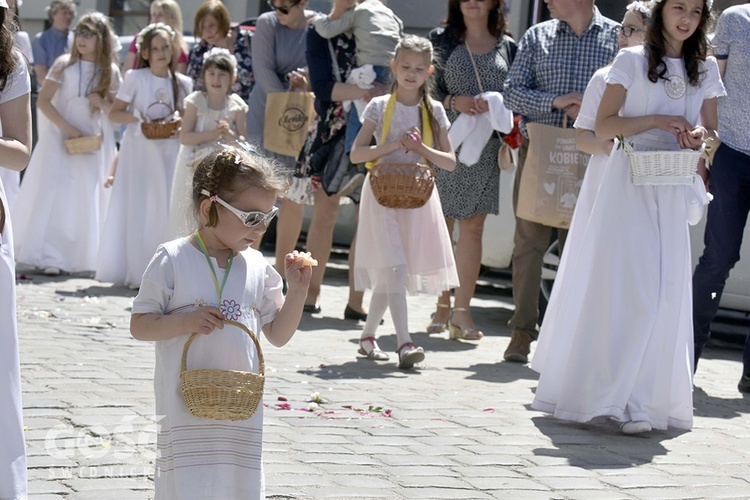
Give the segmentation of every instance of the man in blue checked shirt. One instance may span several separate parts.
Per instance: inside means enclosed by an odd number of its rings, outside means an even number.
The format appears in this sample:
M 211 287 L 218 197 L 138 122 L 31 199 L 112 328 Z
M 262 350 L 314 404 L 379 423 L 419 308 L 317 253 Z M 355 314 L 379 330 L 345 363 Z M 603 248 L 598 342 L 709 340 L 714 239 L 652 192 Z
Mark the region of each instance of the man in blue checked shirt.
M 519 185 L 528 148 L 528 141 L 525 124 L 533 121 L 561 128 L 565 119 L 570 127 L 577 117 L 584 91 L 594 72 L 612 61 L 618 50 L 618 23 L 602 16 L 594 4 L 594 0 L 545 0 L 553 19 L 533 26 L 526 31 L 519 44 L 518 51 L 505 83 L 504 103 L 514 112 L 522 115 L 521 128 L 526 138 L 521 148 L 519 165 L 514 188 L 514 208 L 517 207 Z M 504 360 L 524 363 L 528 362 L 531 341 L 536 339 L 538 332 L 538 302 L 543 256 L 550 243 L 553 228 L 516 217 L 513 259 L 513 276 L 512 280 L 515 311 L 509 323 L 512 333 L 510 344 L 504 354 Z M 561 249 L 568 231 L 558 230 L 559 245 Z

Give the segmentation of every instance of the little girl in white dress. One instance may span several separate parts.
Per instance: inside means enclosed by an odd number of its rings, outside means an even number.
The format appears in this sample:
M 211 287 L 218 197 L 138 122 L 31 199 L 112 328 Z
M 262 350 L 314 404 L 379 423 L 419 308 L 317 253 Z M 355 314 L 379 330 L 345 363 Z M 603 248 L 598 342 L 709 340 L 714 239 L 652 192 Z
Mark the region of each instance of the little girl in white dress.
M 233 143 L 245 140 L 247 105 L 237 93 L 229 93 L 237 75 L 237 62 L 234 56 L 226 49 L 214 47 L 205 54 L 202 68 L 201 79 L 206 84 L 206 90 L 193 92 L 185 98 L 185 109 L 181 127 L 180 138 L 181 144 L 177 159 L 171 193 L 169 213 L 170 237 L 184 236 L 195 230 L 195 216 L 192 211 L 192 182 L 195 160 L 221 143 Z

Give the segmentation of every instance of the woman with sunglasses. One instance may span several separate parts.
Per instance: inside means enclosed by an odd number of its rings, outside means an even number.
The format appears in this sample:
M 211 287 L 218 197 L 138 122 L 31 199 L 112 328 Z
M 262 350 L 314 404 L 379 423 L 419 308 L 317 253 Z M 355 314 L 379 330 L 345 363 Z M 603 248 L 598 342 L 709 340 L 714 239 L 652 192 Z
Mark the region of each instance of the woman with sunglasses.
M 452 123 L 461 114 L 477 115 L 488 112 L 488 102 L 475 96 L 488 91 L 503 92 L 505 79 L 516 52 L 516 43 L 506 34 L 505 0 L 449 0 L 446 23 L 429 34 L 441 63 L 436 64 L 436 91 L 433 96 L 443 104 Z M 480 340 L 484 334 L 476 329 L 470 308 L 480 267 L 484 223 L 487 214 L 498 214 L 500 178 L 497 157 L 502 141 L 498 135 L 493 134 L 482 150 L 477 164 L 467 165 L 461 161 L 461 147 L 456 152 L 458 160 L 455 171 L 436 169 L 436 183 L 443 205 L 443 210 L 450 234 L 457 221 L 460 235 L 455 250 L 460 286 L 454 290 L 455 302 L 451 310 L 451 292 L 446 292 L 438 299 L 437 308 L 427 329 L 427 333 L 441 333 L 448 327 L 451 339 Z
M 308 22 L 315 13 L 306 9 L 308 0 L 269 0 L 269 5 L 273 10 L 259 16 L 254 34 L 252 52 L 256 84 L 248 100 L 247 129 L 249 142 L 258 146 L 264 154 L 274 158 L 291 178 L 296 166 L 297 157 L 276 154 L 262 148 L 265 119 L 266 100 L 269 93 L 286 91 L 292 88 L 307 88 L 308 84 L 305 70 L 297 71 L 307 66 L 306 55 L 306 46 Z M 277 270 L 284 278 L 283 256 L 295 247 L 302 222 L 304 205 L 283 200 L 277 226 L 276 247 Z
M 237 61 L 237 77 L 232 86 L 232 92 L 237 94 L 247 102 L 255 83 L 251 50 L 251 31 L 242 29 L 238 26 L 231 28 L 230 23 L 230 15 L 225 5 L 219 0 L 208 0 L 199 7 L 194 19 L 194 35 L 201 40 L 192 47 L 189 54 L 186 74 L 193 80 L 194 90 L 199 91 L 205 91 L 206 87 L 202 77 L 202 71 L 204 56 L 214 47 L 227 49 L 234 55 Z

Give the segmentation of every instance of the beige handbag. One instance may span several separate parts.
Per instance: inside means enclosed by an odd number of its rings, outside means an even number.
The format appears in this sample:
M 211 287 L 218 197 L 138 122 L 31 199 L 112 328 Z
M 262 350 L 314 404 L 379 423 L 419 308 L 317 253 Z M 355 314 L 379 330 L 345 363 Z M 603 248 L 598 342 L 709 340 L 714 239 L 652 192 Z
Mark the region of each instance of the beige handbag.
M 314 95 L 310 92 L 289 90 L 282 92 L 273 92 L 268 94 L 266 103 L 263 142 L 263 147 L 267 150 L 278 154 L 297 158 L 304 144 L 308 130 L 315 116 L 314 107 Z
M 571 220 L 590 155 L 583 153 L 577 149 L 575 128 L 567 128 L 567 117 L 562 128 L 536 123 L 526 123 L 529 140 L 528 154 L 522 168 L 516 213 L 517 217 L 548 226 L 567 229 L 570 225 Z

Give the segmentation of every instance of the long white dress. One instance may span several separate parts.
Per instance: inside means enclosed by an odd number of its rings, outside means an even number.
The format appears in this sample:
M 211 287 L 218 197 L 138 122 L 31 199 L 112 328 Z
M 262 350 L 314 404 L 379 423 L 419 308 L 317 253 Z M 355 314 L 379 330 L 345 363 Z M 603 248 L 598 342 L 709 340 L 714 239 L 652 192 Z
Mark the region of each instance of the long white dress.
M 192 182 L 194 171 L 193 161 L 197 151 L 217 146 L 219 142 L 214 141 L 197 145 L 180 145 L 171 192 L 169 214 L 169 231 L 171 239 L 187 235 L 198 228 L 193 208 L 192 191 Z M 249 106 L 236 94 L 232 94 L 227 97 L 225 109 L 219 110 L 209 109 L 205 92 L 195 91 L 185 98 L 185 104 L 190 103 L 198 110 L 194 132 L 204 132 L 216 129 L 218 120 L 227 120 L 236 133 L 237 112 L 247 112 Z
M 184 346 L 190 334 L 156 342 L 155 391 L 156 414 L 159 418 L 155 469 L 155 498 L 173 500 L 210 499 L 235 500 L 251 500 L 263 498 L 262 440 L 263 406 L 262 401 L 255 414 L 246 421 L 221 421 L 200 419 L 189 413 L 180 390 L 180 364 Z M 142 285 L 133 305 L 132 313 L 178 314 L 191 311 L 203 304 L 220 307 L 225 317 L 243 324 L 260 336 L 262 326 L 272 321 L 284 302 L 281 278 L 259 251 L 249 249 L 237 254 L 231 266 L 220 304 L 206 257 L 184 237 L 160 246 L 144 275 Z M 223 330 L 216 330 L 209 335 L 198 336 L 188 349 L 187 369 L 209 368 L 258 372 L 258 357 L 255 347 L 248 335 L 235 327 L 225 326 Z M 218 267 L 216 260 L 212 259 L 219 283 L 223 282 L 225 270 Z
M 384 207 L 378 203 L 373 195 L 368 174 L 363 185 L 358 224 L 354 272 L 356 290 L 387 287 L 391 281 L 387 278 L 394 268 L 405 269 L 407 293 L 426 293 L 436 295 L 458 285 L 458 277 L 450 238 L 436 187 L 427 203 L 421 207 L 413 209 L 397 209 Z M 420 124 L 420 106 L 405 106 L 397 101 L 386 141 L 390 142 L 399 140 L 406 131 Z M 379 140 L 382 134 L 385 110 L 390 95 L 372 99 L 364 111 L 364 119 L 376 124 L 375 137 Z M 378 161 L 406 163 L 425 162 L 417 153 L 401 150 L 383 157 Z M 439 127 L 447 129 L 450 125 L 444 110 L 440 104 L 433 101 L 433 108 Z
M 0 498 L 23 499 L 27 498 L 27 489 L 26 454 L 22 418 L 21 386 L 16 313 L 15 268 L 12 225 L 2 181 L 0 179 L 0 201 L 6 209 L 5 228 L 0 234 L 0 368 L 0 473 Z M 0 94 L 0 105 L 30 92 L 30 79 L 26 64 L 19 52 L 19 64 L 15 72 L 8 78 L 5 89 Z M 0 170 L 5 170 L 1 165 Z
M 70 55 L 58 57 L 46 78 L 60 85 L 52 100 L 52 104 L 64 119 L 86 135 L 102 135 L 103 140 L 100 150 L 91 153 L 70 155 L 64 147 L 65 136 L 61 129 L 49 120 L 39 121 L 39 138 L 30 160 L 13 214 L 16 225 L 15 241 L 17 262 L 39 268 L 54 267 L 70 272 L 93 271 L 96 266 L 103 222 L 109 193 L 103 185 L 116 152 L 113 129 L 110 120 L 99 110 L 93 111 L 86 96 L 98 82 L 100 73 L 95 63 L 81 60 L 68 65 Z M 119 68 L 113 63 L 110 92 L 116 93 L 121 83 Z
M 168 240 L 169 224 L 169 201 L 179 145 L 178 138 L 160 139 L 148 139 L 142 134 L 140 122 L 128 124 L 121 142 L 117 171 L 102 236 L 96 270 L 96 280 L 131 286 L 139 285 L 143 273 L 158 245 Z M 116 99 L 129 103 L 128 111 L 133 112 L 141 117 L 162 118 L 168 113 L 168 108 L 175 109 L 171 78 L 156 77 L 149 68 L 127 71 Z M 177 73 L 179 103 L 192 90 L 192 81 L 184 75 Z
M 565 294 L 569 286 L 567 271 L 572 262 L 579 258 L 581 244 L 583 240 L 609 157 L 604 154 L 595 154 L 590 157 L 578 197 L 563 251 L 561 256 L 549 302 L 544 317 L 556 317 L 560 303 L 560 295 Z M 594 131 L 597 111 L 606 86 L 606 77 L 609 70 L 608 66 L 596 71 L 589 82 L 586 88 L 579 113 L 574 125 L 576 129 Z M 531 367 L 540 373 L 546 358 L 550 344 L 546 342 L 538 342 L 533 357 Z M 550 323 L 545 321 L 540 330 L 539 337 L 553 333 L 547 333 Z
M 610 416 L 622 421 L 648 421 L 654 429 L 692 428 L 692 374 L 693 358 L 691 264 L 688 223 L 697 223 L 708 200 L 701 180 L 696 175 L 692 185 L 636 186 L 632 184 L 627 155 L 621 150 L 614 149 L 610 155 L 577 258 L 566 269 L 566 289 L 560 291 L 554 314 L 546 316 L 538 349 L 547 354 L 531 363 L 541 374 L 532 407 L 563 419 L 584 422 L 600 416 Z M 647 80 L 647 62 L 643 47 L 621 50 L 608 74 L 606 83 L 623 85 L 628 92 L 620 115 L 628 117 L 658 114 L 683 115 L 692 124 L 698 123 L 702 101 L 725 94 L 715 59 L 710 58 L 702 66 L 703 78 L 699 87 L 687 86 L 683 97 L 669 97 L 662 79 L 655 84 Z M 637 150 L 677 150 L 678 146 L 672 133 L 651 130 L 628 138 Z M 687 79 L 682 59 L 668 59 L 669 76 L 674 84 Z

